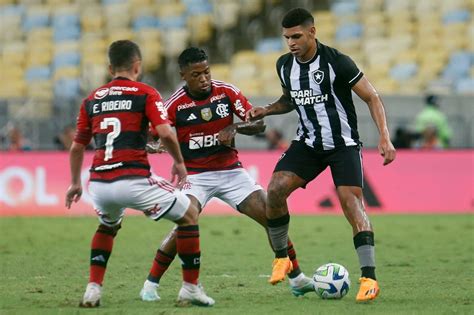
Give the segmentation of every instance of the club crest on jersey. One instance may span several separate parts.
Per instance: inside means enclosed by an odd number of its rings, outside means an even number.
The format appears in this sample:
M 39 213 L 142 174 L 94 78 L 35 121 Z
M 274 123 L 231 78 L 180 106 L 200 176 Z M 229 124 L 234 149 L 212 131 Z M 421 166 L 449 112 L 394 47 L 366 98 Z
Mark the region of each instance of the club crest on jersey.
M 210 121 L 212 117 L 212 112 L 210 108 L 203 108 L 205 109 L 201 109 L 201 115 L 202 119 L 206 121 Z
M 229 116 L 228 104 L 221 103 L 217 105 L 216 112 L 221 118 L 225 118 L 225 117 Z
M 316 84 L 321 84 L 324 78 L 324 72 L 320 70 L 317 70 L 311 73 L 312 77 Z

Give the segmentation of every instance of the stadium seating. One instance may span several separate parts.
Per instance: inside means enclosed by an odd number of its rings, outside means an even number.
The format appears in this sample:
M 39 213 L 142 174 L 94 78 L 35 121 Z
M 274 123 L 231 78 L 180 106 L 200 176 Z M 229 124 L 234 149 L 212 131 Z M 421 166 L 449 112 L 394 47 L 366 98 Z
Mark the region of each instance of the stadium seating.
M 144 67 L 152 76 L 159 72 L 161 80 L 173 88 L 179 77 L 176 67 L 177 54 L 190 45 L 205 47 L 211 57 L 213 78 L 231 82 L 241 89 L 246 96 L 278 96 L 282 91 L 275 72 L 275 61 L 288 50 L 279 30 L 279 19 L 289 3 L 278 0 L 0 0 L 0 63 L 3 84 L 0 88 L 0 100 L 7 100 L 13 104 L 6 112 L 14 118 L 21 118 L 29 113 L 18 108 L 21 101 L 45 104 L 43 117 L 50 115 L 53 107 L 68 108 L 64 100 L 77 104 L 84 93 L 108 80 L 107 59 L 107 47 L 113 40 L 130 39 L 137 41 L 142 49 Z M 474 75 L 474 24 L 473 17 L 474 3 L 470 0 L 333 0 L 325 7 L 319 3 L 314 11 L 317 37 L 324 43 L 335 47 L 352 57 L 382 94 L 419 94 L 427 90 L 450 93 L 471 94 Z M 71 113 L 77 109 L 70 106 Z M 262 23 L 251 23 L 257 19 Z M 309 5 L 314 2 L 304 1 Z

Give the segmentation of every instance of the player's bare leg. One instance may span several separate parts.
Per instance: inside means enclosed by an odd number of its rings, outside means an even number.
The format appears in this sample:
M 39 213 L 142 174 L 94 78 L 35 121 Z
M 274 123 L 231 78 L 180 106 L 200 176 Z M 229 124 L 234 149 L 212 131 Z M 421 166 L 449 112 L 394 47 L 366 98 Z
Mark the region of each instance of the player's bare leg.
M 273 248 L 268 232 L 267 225 L 267 219 L 265 214 L 266 194 L 264 190 L 258 190 L 253 192 L 238 205 L 238 208 L 240 212 L 246 215 L 264 227 L 267 234 L 270 245 Z M 298 263 L 296 256 L 296 252 L 290 238 L 288 238 L 288 255 L 294 269 L 288 274 L 292 293 L 296 296 L 301 296 L 310 291 L 314 291 L 313 283 L 312 279 L 305 276 L 300 269 Z
M 280 171 L 273 173 L 268 189 L 268 195 L 266 207 L 266 213 L 269 237 L 275 252 L 275 258 L 273 262 L 273 268 L 271 277 L 269 282 L 274 285 L 284 280 L 286 275 L 292 271 L 292 265 L 288 255 L 288 234 L 290 217 L 286 201 L 290 194 L 296 189 L 304 185 L 307 182 L 295 174 L 287 171 Z
M 361 188 L 356 186 L 340 186 L 336 188 L 345 216 L 351 225 L 353 230 L 354 244 L 359 258 L 362 274 L 359 280 L 361 284 L 356 300 L 360 302 L 372 300 L 376 298 L 380 291 L 375 274 L 375 258 L 374 235 L 370 221 L 365 211 L 363 200 L 363 193 Z

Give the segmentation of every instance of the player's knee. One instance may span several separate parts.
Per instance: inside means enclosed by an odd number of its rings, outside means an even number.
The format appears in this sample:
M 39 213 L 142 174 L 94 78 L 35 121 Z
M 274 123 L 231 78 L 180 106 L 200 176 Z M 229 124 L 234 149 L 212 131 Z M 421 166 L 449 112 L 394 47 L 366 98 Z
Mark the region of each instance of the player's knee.
M 191 203 L 186 212 L 182 218 L 174 222 L 177 223 L 179 225 L 194 225 L 198 224 L 198 220 L 199 212 L 197 208 L 193 205 Z
M 286 200 L 288 196 L 288 191 L 287 186 L 283 181 L 277 180 L 272 180 L 269 185 L 267 193 L 269 202 L 271 201 L 269 200 Z
M 341 205 L 343 209 L 354 210 L 361 210 L 364 208 L 363 203 L 363 197 L 362 192 L 358 193 L 357 191 L 348 191 L 341 194 L 340 195 L 340 199 Z
M 120 229 L 121 227 L 121 223 L 118 224 L 113 226 L 109 226 L 104 224 L 100 224 L 97 231 L 101 233 L 102 233 L 114 236 L 115 237 Z

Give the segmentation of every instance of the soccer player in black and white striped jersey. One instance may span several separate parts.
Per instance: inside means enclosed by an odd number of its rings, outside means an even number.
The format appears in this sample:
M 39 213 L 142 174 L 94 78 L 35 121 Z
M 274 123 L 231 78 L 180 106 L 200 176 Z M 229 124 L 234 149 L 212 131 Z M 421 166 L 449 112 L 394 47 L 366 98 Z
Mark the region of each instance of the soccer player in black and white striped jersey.
M 278 100 L 264 107 L 255 107 L 247 113 L 247 119 L 253 121 L 269 115 L 277 115 L 296 110 L 299 117 L 297 136 L 277 164 L 268 187 L 268 198 L 266 211 L 269 233 L 274 248 L 277 249 L 270 283 L 275 284 L 283 280 L 292 267 L 288 257 L 286 245 L 290 218 L 286 201 L 290 194 L 299 187 L 303 188 L 329 166 L 344 214 L 352 226 L 354 245 L 358 255 L 362 273 L 360 280 L 361 285 L 356 300 L 363 301 L 375 299 L 380 290 L 375 275 L 375 262 L 374 235 L 372 227 L 364 208 L 362 191 L 363 181 L 361 146 L 357 129 L 357 117 L 352 98 L 352 90 L 367 104 L 380 135 L 378 149 L 384 160 L 384 166 L 395 160 L 395 149 L 390 140 L 383 104 L 376 90 L 349 57 L 317 40 L 313 16 L 305 9 L 297 8 L 289 11 L 282 20 L 283 34 L 290 51 L 277 60 L 277 72 L 281 82 L 283 94 Z

